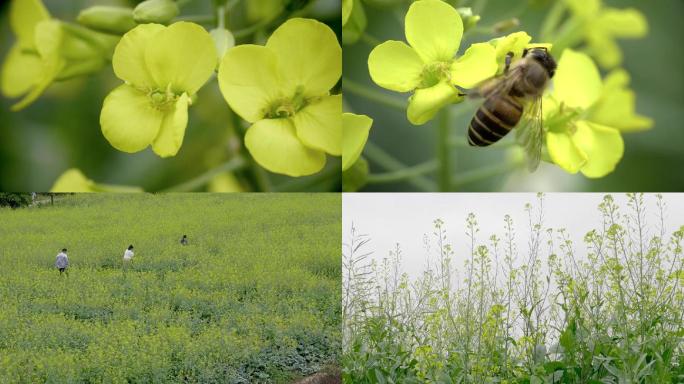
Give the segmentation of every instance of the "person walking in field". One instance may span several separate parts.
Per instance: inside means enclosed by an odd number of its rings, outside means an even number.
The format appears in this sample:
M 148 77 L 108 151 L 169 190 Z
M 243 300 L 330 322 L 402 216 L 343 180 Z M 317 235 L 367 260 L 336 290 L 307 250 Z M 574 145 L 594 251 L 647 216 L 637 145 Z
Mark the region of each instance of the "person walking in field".
M 129 246 L 124 252 L 123 258 L 124 264 L 125 267 L 129 266 L 128 265 L 131 261 L 134 256 L 134 252 L 133 251 L 134 247 L 133 245 L 129 245 Z
M 180 243 L 183 247 L 184 246 L 188 245 L 188 242 L 187 235 L 183 235 L 183 236 L 180 241 Z
M 60 276 L 65 272 L 69 265 L 67 253 L 67 250 L 68 249 L 64 248 L 57 254 L 56 258 L 55 267 L 58 268 L 59 272 L 60 272 Z

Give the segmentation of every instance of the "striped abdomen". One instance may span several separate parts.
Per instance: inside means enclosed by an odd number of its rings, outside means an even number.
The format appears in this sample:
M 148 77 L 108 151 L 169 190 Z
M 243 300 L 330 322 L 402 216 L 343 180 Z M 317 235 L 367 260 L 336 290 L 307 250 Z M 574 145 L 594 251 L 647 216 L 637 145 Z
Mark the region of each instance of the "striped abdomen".
M 487 146 L 496 142 L 506 135 L 520 120 L 523 112 L 522 106 L 513 96 L 508 95 L 504 96 L 491 96 L 487 98 L 483 104 L 477 111 L 470 123 L 468 131 L 468 141 L 471 146 Z

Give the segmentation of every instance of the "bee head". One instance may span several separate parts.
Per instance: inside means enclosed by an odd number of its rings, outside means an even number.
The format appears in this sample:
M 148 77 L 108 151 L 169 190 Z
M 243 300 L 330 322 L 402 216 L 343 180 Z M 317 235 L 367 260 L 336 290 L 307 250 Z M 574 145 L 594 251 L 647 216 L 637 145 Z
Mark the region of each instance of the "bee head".
M 523 50 L 523 57 L 529 56 L 545 68 L 550 78 L 554 76 L 557 65 L 553 57 L 548 51 L 546 47 L 536 47 L 532 48 Z

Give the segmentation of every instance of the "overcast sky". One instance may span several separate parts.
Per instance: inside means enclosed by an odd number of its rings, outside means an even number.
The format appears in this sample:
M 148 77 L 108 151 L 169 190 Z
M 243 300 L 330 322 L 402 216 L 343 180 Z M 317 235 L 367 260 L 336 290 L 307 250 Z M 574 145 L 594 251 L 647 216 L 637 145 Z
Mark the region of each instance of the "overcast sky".
M 347 193 L 343 195 L 343 242 L 348 242 L 352 221 L 360 233 L 369 234 L 372 239 L 367 250 L 373 250 L 376 260 L 385 257 L 398 241 L 403 251 L 403 269 L 414 277 L 424 269 L 426 258 L 423 243 L 424 234 L 432 237 L 434 219 L 441 218 L 445 223 L 449 242 L 453 245 L 456 252 L 455 265 L 460 267 L 465 257 L 469 257 L 468 244 L 465 234 L 465 220 L 469 212 L 475 213 L 480 227 L 479 240 L 486 241 L 492 233 L 503 236 L 503 219 L 505 214 L 511 215 L 516 230 L 519 254 L 527 249 L 529 233 L 526 225 L 527 217 L 524 207 L 527 202 L 536 204 L 536 195 L 532 193 Z M 605 193 L 550 193 L 545 196 L 544 228 L 567 228 L 581 256 L 585 250 L 582 239 L 589 230 L 599 227 L 602 220 L 597 208 Z M 665 217 L 668 235 L 684 224 L 684 193 L 663 195 L 668 208 Z M 657 213 L 654 194 L 646 194 L 647 218 L 654 226 Z M 612 194 L 625 213 L 627 197 L 623 194 Z

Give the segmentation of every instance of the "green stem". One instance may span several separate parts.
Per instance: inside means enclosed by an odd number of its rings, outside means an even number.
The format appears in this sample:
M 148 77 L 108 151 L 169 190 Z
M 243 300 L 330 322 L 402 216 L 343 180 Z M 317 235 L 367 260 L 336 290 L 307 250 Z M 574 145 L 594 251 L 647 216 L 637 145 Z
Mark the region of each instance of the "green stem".
M 427 162 L 395 171 L 375 174 L 370 174 L 367 179 L 368 183 L 387 183 L 406 180 L 406 179 L 410 179 L 423 174 L 431 172 L 438 168 L 438 163 L 435 159 Z
M 183 183 L 164 190 L 161 192 L 187 192 L 194 191 L 210 182 L 215 176 L 225 172 L 233 172 L 244 168 L 248 165 L 244 158 L 240 157 L 235 157 L 229 161 L 200 175 L 193 179 Z
M 215 23 L 216 19 L 217 18 L 213 15 L 187 15 L 183 16 L 175 17 L 174 21 L 184 21 L 193 22 L 199 24 L 211 24 Z
M 557 29 L 560 22 L 565 12 L 566 8 L 566 3 L 563 1 L 555 1 L 551 9 L 547 14 L 542 24 L 540 31 L 540 42 L 547 42 L 551 40 L 553 36 L 553 32 Z
M 449 108 L 444 108 L 439 115 L 437 141 L 437 156 L 439 164 L 438 182 L 440 191 L 445 192 L 450 190 L 451 180 L 451 169 L 450 146 L 449 133 L 450 127 Z
M 407 109 L 407 102 L 367 87 L 361 84 L 347 78 L 343 78 L 342 86 L 343 88 L 343 92 L 348 92 L 386 106 L 402 110 Z
M 370 141 L 368 141 L 364 149 L 365 156 L 381 167 L 389 171 L 396 171 L 407 168 L 407 166 Z M 423 191 L 434 191 L 438 188 L 435 183 L 429 179 L 423 176 L 416 175 L 412 178 L 407 180 L 407 182 Z
M 217 28 L 221 30 L 225 28 L 225 14 L 226 12 L 225 5 L 221 5 L 216 8 L 217 18 Z
M 510 163 L 505 163 L 464 172 L 455 177 L 456 181 L 452 184 L 452 188 L 456 190 L 465 185 L 488 179 L 492 177 L 507 173 L 520 167 L 522 165 L 518 162 L 508 162 Z
M 316 174 L 308 177 L 300 178 L 296 178 L 274 187 L 272 191 L 279 192 L 300 192 L 306 190 L 311 187 L 319 185 L 323 182 L 331 180 L 335 176 L 339 177 L 341 174 L 341 168 L 337 167 L 331 166 Z

